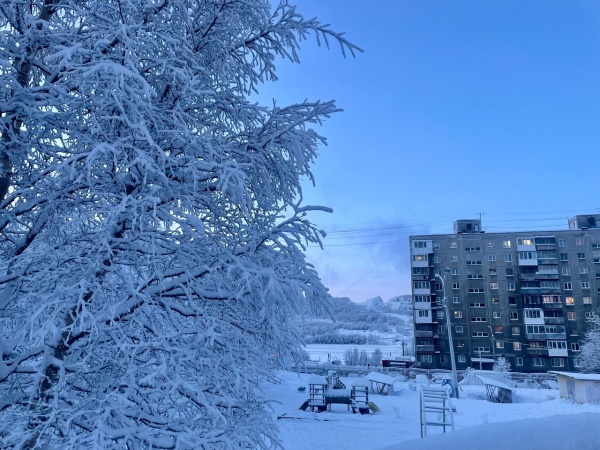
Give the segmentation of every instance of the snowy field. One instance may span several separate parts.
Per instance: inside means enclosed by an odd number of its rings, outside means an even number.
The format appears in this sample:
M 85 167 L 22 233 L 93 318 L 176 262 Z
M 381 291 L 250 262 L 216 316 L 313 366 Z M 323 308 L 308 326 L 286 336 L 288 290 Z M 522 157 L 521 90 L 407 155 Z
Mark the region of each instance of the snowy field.
M 347 410 L 347 405 L 334 404 L 330 412 L 314 413 L 298 409 L 308 397 L 308 375 L 282 371 L 277 375 L 284 381 L 280 384 L 266 384 L 267 393 L 276 402 L 272 405 L 274 415 L 287 417 L 277 420 L 283 445 L 286 450 L 324 449 L 328 450 L 343 449 L 378 450 L 461 448 L 468 444 L 469 448 L 490 450 L 501 449 L 585 450 L 600 449 L 600 438 L 596 431 L 600 420 L 600 405 L 581 405 L 559 398 L 557 390 L 533 389 L 516 389 L 513 404 L 498 404 L 487 401 L 484 386 L 462 386 L 459 399 L 453 400 L 457 411 L 454 415 L 455 432 L 443 435 L 438 431 L 428 438 L 420 439 L 418 392 L 409 389 L 409 381 L 394 383 L 395 396 L 370 395 L 370 400 L 380 408 L 379 412 L 367 415 L 353 414 Z M 353 378 L 341 378 L 348 387 Z M 306 386 L 306 392 L 297 391 L 300 386 Z

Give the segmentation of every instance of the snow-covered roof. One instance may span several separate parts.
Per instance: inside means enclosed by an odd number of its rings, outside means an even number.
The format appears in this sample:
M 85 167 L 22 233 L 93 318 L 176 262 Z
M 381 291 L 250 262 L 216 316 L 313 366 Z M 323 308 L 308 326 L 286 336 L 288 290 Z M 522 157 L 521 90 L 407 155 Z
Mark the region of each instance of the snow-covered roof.
M 381 383 L 391 385 L 396 381 L 394 377 L 377 372 L 370 372 L 365 378 L 370 381 L 378 382 Z
M 512 391 L 514 389 L 513 388 L 503 383 L 490 378 L 484 377 L 477 375 L 477 379 L 478 377 L 484 384 L 493 386 L 505 389 Z
M 553 371 L 549 371 L 549 373 L 552 373 L 579 380 L 592 381 L 600 381 L 600 374 L 590 373 L 579 373 L 565 372 Z

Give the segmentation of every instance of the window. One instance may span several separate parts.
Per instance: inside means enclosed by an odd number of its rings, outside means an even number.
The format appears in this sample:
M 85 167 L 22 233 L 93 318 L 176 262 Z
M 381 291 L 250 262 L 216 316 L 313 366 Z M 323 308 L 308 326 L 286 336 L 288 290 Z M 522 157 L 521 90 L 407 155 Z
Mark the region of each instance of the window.
M 565 262 L 568 261 L 568 254 L 566 253 L 560 253 L 560 261 L 561 261 Z
M 463 340 L 457 340 L 457 347 L 464 347 L 465 345 L 465 341 Z
M 584 238 L 576 238 L 575 240 L 575 244 L 578 245 L 583 245 L 584 243 Z
M 574 305 L 574 297 L 565 297 L 565 304 L 568 305 L 572 305 L 570 306 Z
M 511 248 L 511 241 L 509 240 L 505 240 L 507 241 L 503 241 L 503 247 L 506 248 Z
M 551 363 L 553 367 L 564 367 L 564 359 L 562 358 L 551 358 Z
M 586 259 L 585 254 L 586 253 L 580 252 L 576 254 L 578 255 L 577 256 L 579 260 L 584 260 Z
M 570 272 L 570 268 L 568 267 L 563 267 L 562 270 L 562 275 L 563 275 L 567 276 L 571 274 Z
M 544 366 L 542 358 L 533 358 L 533 366 L 540 367 Z
M 414 244 L 414 248 L 427 248 L 427 242 L 429 241 L 414 241 L 413 244 Z
M 429 310 L 418 310 L 418 317 L 429 317 Z
M 495 326 L 494 329 L 494 333 L 502 333 L 503 331 L 503 326 Z
M 433 242 L 432 246 L 434 250 L 439 250 L 440 248 L 440 243 L 438 242 Z
M 414 281 L 414 288 L 415 290 L 420 289 L 424 289 L 429 290 L 430 288 L 430 282 L 428 281 Z
M 441 319 L 445 318 L 445 314 L 444 310 L 437 310 L 436 312 L 436 316 L 437 318 L 441 318 Z
M 467 279 L 483 279 L 483 275 L 481 274 L 468 274 L 467 277 Z
M 460 284 L 456 282 L 452 283 L 452 289 L 460 289 Z
M 459 354 L 458 357 L 458 362 L 461 363 L 465 363 L 466 361 L 466 356 L 463 354 Z
M 595 316 L 594 312 L 585 312 L 585 318 L 586 320 L 590 320 L 594 318 Z
M 495 247 L 495 243 L 493 241 L 489 241 L 487 244 L 487 246 L 491 248 Z
M 454 311 L 454 318 L 462 318 L 462 312 L 460 311 Z
M 502 341 L 496 341 L 496 348 L 499 349 L 503 349 L 504 347 L 504 342 Z
M 490 276 L 496 276 L 497 274 L 497 269 L 495 268 L 490 268 L 489 271 Z
M 586 304 L 592 304 L 592 298 L 590 297 L 583 297 L 583 303 Z
M 509 254 L 505 254 L 504 257 L 504 261 L 507 262 L 512 262 L 512 255 Z
M 500 319 L 501 317 L 501 313 L 497 311 L 494 311 L 493 314 L 493 318 L 496 319 Z
M 546 327 L 543 325 L 526 325 L 526 332 L 529 334 L 545 334 L 546 332 Z
M 458 256 L 456 255 L 452 255 L 451 257 L 451 261 L 453 262 L 457 262 L 458 260 Z
M 441 263 L 441 257 L 438 255 L 434 255 L 433 258 L 433 262 L 436 263 Z
M 514 291 L 516 288 L 516 286 L 514 282 L 509 282 L 506 284 L 508 285 L 507 288 L 509 291 Z
M 435 285 L 435 290 L 437 291 L 441 291 L 442 289 L 442 283 L 436 282 Z
M 487 322 L 487 318 L 485 317 L 471 317 L 470 320 L 472 322 Z
M 565 341 L 548 341 L 547 344 L 548 348 L 551 349 L 562 349 L 566 350 L 567 348 L 567 342 Z
M 497 296 L 492 296 L 491 298 L 491 302 L 494 303 L 499 303 L 499 297 Z
M 561 247 L 565 247 L 566 245 L 565 239 L 558 239 L 558 246 Z
M 479 247 L 466 247 L 465 250 L 466 252 L 470 252 L 479 251 L 482 249 Z
M 580 348 L 580 344 L 578 343 L 571 343 L 571 350 L 574 351 L 578 351 L 582 350 Z
M 431 297 L 428 295 L 414 295 L 415 303 L 430 303 L 431 301 Z
M 455 327 L 455 332 L 458 333 L 463 333 L 463 326 L 459 325 L 458 325 L 456 326 Z
M 445 362 L 446 364 L 446 356 L 444 355 L 440 355 L 440 363 L 444 364 Z
M 580 267 L 579 269 L 579 273 L 582 274 L 588 274 L 588 272 L 589 272 L 587 267 Z
M 458 275 L 459 275 L 459 269 L 457 268 L 452 268 L 451 271 L 451 275 L 455 276 Z
M 428 255 L 413 255 L 412 258 L 413 261 L 418 262 L 427 262 L 428 260 Z
M 517 305 L 516 297 L 509 297 L 509 305 Z
M 485 292 L 483 288 L 469 288 L 468 291 L 470 293 L 483 293 Z
M 469 302 L 469 307 L 474 308 L 485 308 L 485 303 L 483 302 L 471 302 L 470 304 Z
M 511 277 L 514 276 L 513 268 L 506 268 L 506 275 L 507 277 Z
M 532 239 L 526 238 L 519 238 L 517 241 L 518 245 L 528 246 L 533 245 L 533 243 Z
M 510 320 L 518 320 L 519 316 L 518 311 L 510 311 L 509 316 L 510 316 Z
M 466 265 L 482 265 L 482 262 L 479 260 L 467 260 L 466 263 Z
M 419 354 L 419 358 L 420 362 L 425 363 L 432 363 L 432 355 Z
M 516 351 L 521 351 L 522 349 L 522 344 L 519 342 L 513 342 L 513 349 Z
M 523 366 L 523 357 L 516 357 L 515 361 L 515 365 L 518 366 Z
M 488 261 L 492 262 L 495 261 L 496 261 L 496 255 L 488 255 Z
M 498 289 L 498 284 L 497 282 L 494 282 L 490 283 L 490 289 Z
M 567 313 L 567 319 L 572 321 L 576 320 L 576 313 L 572 311 L 568 312 Z
M 570 282 L 564 282 L 564 290 L 572 290 L 572 283 Z
M 525 312 L 525 317 L 528 318 L 541 318 L 541 311 L 539 310 L 530 310 L 526 309 Z
M 584 289 L 590 289 L 590 283 L 586 281 L 582 282 L 581 283 L 581 288 Z
M 456 249 L 457 247 L 457 243 L 455 242 L 451 242 L 450 244 L 450 248 L 452 249 Z
M 514 335 L 520 335 L 520 327 L 518 326 L 513 326 L 511 329 L 511 333 Z
M 453 299 L 453 303 L 459 303 L 461 302 L 461 298 L 457 296 L 454 296 Z
M 479 337 L 489 337 L 489 333 L 485 332 L 481 332 L 477 331 L 479 332 L 472 332 L 472 337 L 476 338 Z

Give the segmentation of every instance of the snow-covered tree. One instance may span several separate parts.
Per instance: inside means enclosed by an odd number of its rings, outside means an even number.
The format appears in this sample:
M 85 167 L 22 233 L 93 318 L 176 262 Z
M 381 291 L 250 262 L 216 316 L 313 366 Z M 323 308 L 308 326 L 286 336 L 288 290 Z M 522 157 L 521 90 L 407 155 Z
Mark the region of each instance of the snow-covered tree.
M 300 340 L 288 318 L 305 302 L 319 302 L 327 292 L 301 252 L 307 243 L 320 243 L 320 234 L 306 216 L 314 208 L 303 205 L 300 178 L 312 179 L 311 168 L 323 138 L 311 128 L 337 110 L 333 102 L 308 102 L 287 106 L 262 106 L 248 100 L 264 81 L 274 80 L 276 57 L 298 61 L 299 43 L 312 33 L 321 40 L 338 42 L 343 51 L 353 53 L 356 47 L 315 19 L 306 20 L 285 0 L 273 9 L 268 0 L 4 0 L 0 1 L 0 440 L 3 448 L 269 448 L 279 442 L 257 385 L 269 367 L 269 357 L 300 349 Z
M 581 345 L 581 351 L 578 360 L 581 371 L 587 373 L 600 373 L 600 316 L 596 315 L 587 322 L 587 330 Z
M 497 357 L 495 361 L 493 366 L 493 370 L 494 372 L 503 373 L 507 373 L 511 371 L 511 364 L 507 361 L 505 357 Z
M 355 349 L 349 349 L 345 350 L 344 354 L 344 358 L 343 360 L 345 365 L 358 365 L 360 360 L 360 355 L 359 351 L 357 347 L 353 348 Z
M 370 356 L 369 363 L 374 366 L 376 366 L 380 365 L 383 358 L 383 354 L 381 350 L 377 347 L 371 354 Z

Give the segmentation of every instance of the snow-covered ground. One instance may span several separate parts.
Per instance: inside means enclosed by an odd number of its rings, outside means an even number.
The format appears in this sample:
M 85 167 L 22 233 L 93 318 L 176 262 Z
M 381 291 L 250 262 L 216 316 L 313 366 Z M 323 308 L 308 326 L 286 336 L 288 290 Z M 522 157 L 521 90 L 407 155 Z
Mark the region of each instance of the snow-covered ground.
M 439 431 L 427 438 L 420 439 L 418 391 L 411 390 L 407 381 L 398 381 L 394 384 L 395 396 L 370 395 L 370 400 L 380 408 L 379 412 L 367 415 L 353 414 L 347 410 L 347 406 L 338 404 L 332 406 L 332 412 L 314 413 L 298 409 L 308 397 L 308 375 L 282 371 L 277 375 L 284 381 L 280 384 L 265 384 L 269 395 L 276 403 L 272 404 L 274 416 L 285 416 L 277 421 L 285 450 L 325 449 L 329 450 L 344 449 L 374 450 L 389 447 L 385 450 L 415 449 L 462 448 L 467 445 L 475 449 L 483 448 L 487 450 L 515 448 L 553 450 L 575 449 L 582 450 L 600 449 L 600 439 L 597 434 L 597 426 L 600 422 L 600 405 L 581 405 L 559 398 L 557 390 L 531 389 L 515 389 L 515 403 L 509 404 L 492 403 L 486 400 L 485 388 L 481 386 L 462 386 L 459 399 L 453 400 L 457 411 L 454 415 L 455 432 L 439 435 Z M 353 378 L 342 378 L 343 382 L 350 386 Z M 297 391 L 300 386 L 307 387 L 305 392 Z
M 402 343 L 401 340 L 399 342 L 395 342 L 387 345 L 367 344 L 356 345 L 352 344 L 309 344 L 305 346 L 305 349 L 309 355 L 311 360 L 323 362 L 328 361 L 329 356 L 338 358 L 340 361 L 344 361 L 344 355 L 346 351 L 356 348 L 360 351 L 365 350 L 369 356 L 377 349 L 381 350 L 383 359 L 387 358 L 391 359 L 402 356 Z M 405 345 L 409 344 L 412 345 L 412 342 L 405 340 Z

